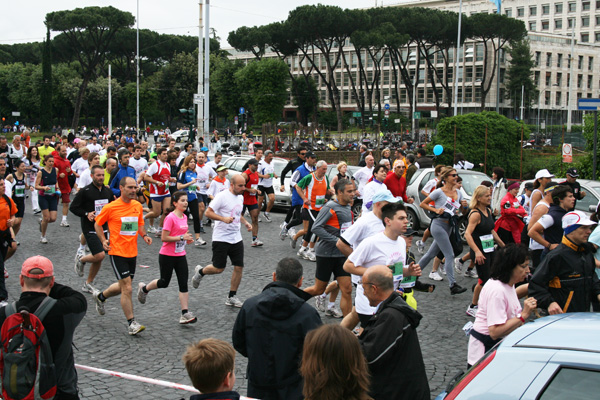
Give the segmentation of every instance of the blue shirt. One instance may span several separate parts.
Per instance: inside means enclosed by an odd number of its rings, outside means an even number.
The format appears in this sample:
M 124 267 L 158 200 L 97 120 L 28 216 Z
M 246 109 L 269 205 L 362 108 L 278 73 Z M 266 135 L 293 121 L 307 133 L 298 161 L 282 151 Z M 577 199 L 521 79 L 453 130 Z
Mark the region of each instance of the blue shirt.
M 120 197 L 120 182 L 123 177 L 130 177 L 136 180 L 136 173 L 134 168 L 129 166 L 125 167 L 120 164 L 118 166 L 119 170 L 110 182 L 109 186 L 113 193 L 117 198 Z
M 196 181 L 197 176 L 196 172 L 186 169 L 185 171 L 179 174 L 179 183 L 186 184 L 192 181 Z M 186 188 L 180 189 L 187 192 L 188 197 L 188 201 L 192 201 L 197 199 L 196 191 L 194 185 L 191 185 Z M 192 190 L 189 189 L 192 188 Z

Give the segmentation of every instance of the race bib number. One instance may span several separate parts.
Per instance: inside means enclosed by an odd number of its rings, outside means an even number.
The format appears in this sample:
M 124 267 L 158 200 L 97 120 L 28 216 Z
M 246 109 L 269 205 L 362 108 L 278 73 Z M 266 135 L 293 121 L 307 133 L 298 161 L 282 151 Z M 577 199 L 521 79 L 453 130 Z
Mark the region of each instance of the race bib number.
M 258 184 L 252 184 L 251 187 L 251 189 L 256 189 L 258 188 Z M 256 193 L 250 193 L 251 196 L 256 196 Z
M 494 251 L 494 239 L 492 234 L 490 234 L 486 235 L 480 236 L 480 240 L 482 245 L 483 252 L 486 253 L 490 253 Z
M 320 208 L 325 204 L 326 198 L 325 200 L 325 195 L 317 195 L 315 201 L 315 208 Z
M 398 282 L 402 280 L 403 278 L 403 268 L 404 264 L 400 261 L 393 264 L 389 266 L 390 270 L 392 271 L 394 282 Z
M 108 204 L 108 199 L 103 199 L 99 200 L 95 200 L 94 203 L 94 211 L 97 213 L 95 214 L 99 214 L 105 205 Z
M 185 249 L 186 241 L 184 240 L 180 241 L 175 242 L 175 253 L 182 253 Z
M 135 236 L 138 230 L 138 218 L 136 217 L 121 217 L 121 225 L 120 234 L 124 236 Z
M 402 281 L 400 283 L 400 287 L 403 288 L 411 288 L 415 286 L 416 281 L 417 277 L 415 276 L 409 276 L 407 277 L 403 277 Z
M 25 190 L 25 186 L 23 185 L 19 185 L 15 186 L 15 196 L 20 197 L 24 197 Z
M 459 207 L 459 203 L 451 198 L 448 197 L 446 202 L 444 206 L 445 212 L 446 212 L 452 215 L 456 214 Z
M 51 186 L 49 190 L 45 190 L 44 193 L 46 195 L 52 195 L 56 193 L 56 188 L 53 186 Z
M 352 222 L 346 222 L 341 225 L 340 231 L 340 235 L 343 235 L 346 230 L 352 225 Z
M 197 187 L 196 185 L 190 185 L 188 188 L 188 190 L 194 192 L 192 191 L 196 191 Z

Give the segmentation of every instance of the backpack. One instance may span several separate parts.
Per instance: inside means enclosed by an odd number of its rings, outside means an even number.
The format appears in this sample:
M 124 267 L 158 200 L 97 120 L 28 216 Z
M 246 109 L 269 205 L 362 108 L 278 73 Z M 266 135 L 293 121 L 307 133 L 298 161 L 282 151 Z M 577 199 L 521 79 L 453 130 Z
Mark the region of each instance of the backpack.
M 55 397 L 57 389 L 57 380 L 50 346 L 46 331 L 41 321 L 56 303 L 55 299 L 46 297 L 33 315 L 24 306 L 17 312 L 15 302 L 7 305 L 5 310 L 7 317 L 0 330 L 1 347 L 0 352 L 0 373 L 2 385 L 2 399 L 7 400 L 14 399 L 49 400 Z

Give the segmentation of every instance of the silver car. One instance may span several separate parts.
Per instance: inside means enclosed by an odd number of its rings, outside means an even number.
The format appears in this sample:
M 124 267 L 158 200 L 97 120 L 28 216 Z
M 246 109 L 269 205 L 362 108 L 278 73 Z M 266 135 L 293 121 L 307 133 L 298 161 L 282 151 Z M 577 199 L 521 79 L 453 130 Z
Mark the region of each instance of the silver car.
M 589 216 L 596 208 L 600 201 L 600 182 L 598 181 L 583 179 L 577 179 L 581 186 L 581 190 L 585 192 L 586 196 L 581 200 L 577 200 L 575 210 L 584 212 Z M 523 193 L 525 183 L 534 182 L 534 180 L 527 180 L 522 182 L 519 191 L 519 195 Z M 554 183 L 564 182 L 566 178 L 553 178 Z

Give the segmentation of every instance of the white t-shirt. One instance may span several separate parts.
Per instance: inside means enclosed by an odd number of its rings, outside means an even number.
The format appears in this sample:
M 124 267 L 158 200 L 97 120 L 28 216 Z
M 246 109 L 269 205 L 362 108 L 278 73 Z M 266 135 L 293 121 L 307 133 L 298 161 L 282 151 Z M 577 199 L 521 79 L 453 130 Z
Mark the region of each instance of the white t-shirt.
M 226 217 L 234 217 L 234 222 L 227 224 L 221 221 L 215 221 L 215 225 L 213 230 L 212 241 L 226 242 L 232 244 L 238 243 L 243 239 L 240 230 L 241 223 L 240 221 L 243 204 L 243 195 L 235 195 L 228 190 L 216 195 L 214 199 L 210 202 L 209 207 L 218 215 Z
M 213 171 L 214 169 L 215 171 L 218 166 L 218 164 L 213 160 L 206 162 L 206 166 L 207 165 L 213 169 Z
M 473 328 L 478 332 L 482 334 L 489 335 L 489 326 L 505 324 L 508 319 L 515 317 L 522 312 L 522 308 L 516 293 L 515 287 L 494 279 L 489 279 L 484 286 L 481 292 L 478 304 L 478 309 Z M 485 353 L 483 343 L 471 336 L 470 335 L 468 347 L 468 363 L 472 365 L 476 363 Z
M 354 265 L 367 268 L 378 265 L 394 265 L 395 269 L 394 274 L 394 288 L 397 289 L 399 284 L 403 277 L 403 268 L 406 258 L 406 243 L 403 237 L 399 236 L 395 241 L 390 239 L 382 232 L 379 233 L 364 240 L 355 248 L 353 252 L 348 258 Z M 369 306 L 369 302 L 365 295 L 361 284 L 358 284 L 356 291 L 355 305 L 357 313 L 367 315 L 374 315 L 377 308 Z
M 135 169 L 136 175 L 136 179 L 138 179 L 141 173 L 148 170 L 148 163 L 146 159 L 142 157 L 141 156 L 139 160 L 132 157 L 129 160 L 129 166 L 130 166 Z
M 197 192 L 201 194 L 207 194 L 207 189 L 208 189 L 207 185 L 210 183 L 210 179 L 214 178 L 217 174 L 211 167 L 205 164 L 201 167 L 197 165 L 195 170 L 197 175 Z
M 422 191 L 427 192 L 425 193 L 430 194 L 435 189 L 438 182 L 438 179 L 436 178 L 432 178 L 434 179 L 429 180 L 423 188 Z
M 219 193 L 223 191 L 228 190 L 230 186 L 230 182 L 227 178 L 224 183 L 220 182 L 215 179 L 214 178 L 211 182 L 209 189 L 207 191 L 207 195 L 210 196 L 214 197 Z
M 272 161 L 269 165 L 265 160 L 261 160 L 259 163 L 258 168 L 258 173 L 262 175 L 266 175 L 274 173 L 274 166 Z M 262 186 L 266 188 L 268 187 L 272 187 L 273 183 L 273 178 L 260 178 L 259 181 L 259 186 Z
M 89 165 L 88 160 L 85 160 L 81 157 L 76 160 L 72 164 L 71 168 L 76 174 L 81 176 L 82 173 L 87 169 L 89 169 Z M 76 178 L 76 183 L 79 187 L 80 183 L 80 178 Z
M 360 193 L 359 199 L 363 199 L 363 192 L 364 188 L 368 181 L 373 175 L 373 171 L 374 167 L 370 168 L 366 166 L 359 170 L 353 175 L 353 179 L 358 182 L 357 189 Z
M 372 207 L 372 204 L 369 204 L 372 200 L 375 194 L 380 193 L 378 192 L 387 190 L 387 186 L 383 183 L 380 183 L 373 180 L 366 185 L 365 186 L 363 192 L 361 192 L 363 196 L 363 200 L 362 211 L 363 214 L 371 211 Z M 366 206 L 369 205 L 369 208 Z
M 93 143 L 89 143 L 86 147 L 91 151 L 89 152 L 94 152 L 98 153 L 102 150 L 102 146 L 100 144 L 96 144 L 94 145 Z
M 81 173 L 79 178 L 78 179 L 78 188 L 80 189 L 88 185 L 93 181 L 91 177 L 91 170 L 89 167 Z
M 381 232 L 385 229 L 381 219 L 372 212 L 363 215 L 352 225 L 345 231 L 341 233 L 341 237 L 352 247 L 355 248 L 365 239 Z M 351 277 L 353 283 L 357 285 L 360 280 L 360 276 L 352 274 Z

